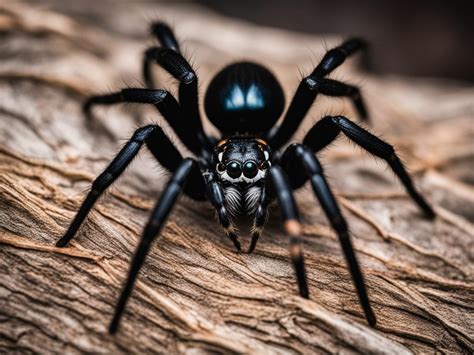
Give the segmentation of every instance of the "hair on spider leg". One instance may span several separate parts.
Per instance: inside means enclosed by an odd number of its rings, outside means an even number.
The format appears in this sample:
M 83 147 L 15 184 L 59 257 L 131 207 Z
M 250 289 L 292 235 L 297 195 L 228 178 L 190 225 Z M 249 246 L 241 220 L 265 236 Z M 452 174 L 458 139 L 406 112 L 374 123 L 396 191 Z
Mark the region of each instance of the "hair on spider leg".
M 359 88 L 361 91 L 366 88 L 365 87 L 366 83 L 360 75 L 359 77 L 351 78 L 350 82 L 349 83 L 351 86 Z M 328 75 L 328 78 L 339 82 L 347 82 L 345 78 L 349 75 L 346 73 L 342 73 L 336 71 Z M 344 97 L 337 96 L 334 98 L 340 98 L 342 99 Z M 354 72 L 352 69 L 350 73 Z
M 326 53 L 328 52 L 330 48 L 328 44 L 328 40 L 327 37 L 322 37 L 319 43 L 320 48 L 321 46 L 321 53 Z M 319 57 L 319 63 L 322 59 L 322 55 L 320 59 Z
M 310 55 L 309 57 L 313 65 L 312 66 L 309 70 L 313 69 L 318 65 L 316 64 L 320 63 L 323 58 L 325 52 L 326 54 L 327 50 L 327 42 L 323 39 L 320 46 L 317 47 L 321 47 L 323 48 L 318 48 L 316 49 L 313 47 L 310 48 Z
M 198 72 L 199 67 L 195 60 L 196 60 L 195 56 L 196 52 L 195 49 L 192 48 L 187 45 L 185 41 L 182 41 L 183 45 L 181 47 L 181 51 L 183 56 L 188 62 L 195 71 Z
M 435 217 L 433 210 L 416 189 L 393 147 L 343 115 L 326 115 L 315 122 L 302 139 L 286 146 L 298 130 L 318 95 L 343 97 L 353 101 L 362 119 L 364 111 L 357 97 L 358 88 L 327 77 L 348 58 L 364 49 L 364 41 L 356 38 L 349 39 L 328 50 L 311 72 L 302 78 L 287 106 L 283 89 L 274 74 L 264 65 L 249 61 L 235 62 L 219 70 L 210 82 L 204 95 L 204 112 L 218 133 L 218 137 L 210 136 L 203 128 L 199 98 L 199 79 L 195 69 L 182 53 L 181 45 L 168 25 L 160 21 L 152 32 L 161 46 L 152 46 L 143 53 L 143 75 L 147 88 L 130 88 L 106 95 L 92 97 L 87 102 L 94 104 L 142 103 L 154 105 L 166 123 L 164 130 L 159 122 L 137 128 L 103 172 L 93 181 L 91 189 L 63 237 L 57 242 L 57 246 L 66 246 L 75 235 L 100 196 L 121 176 L 142 148 L 146 147 L 169 176 L 145 226 L 133 258 L 109 328 L 110 333 L 115 333 L 145 259 L 153 242 L 159 235 L 181 194 L 199 203 L 207 201 L 214 210 L 226 238 L 225 242 L 238 251 L 242 251 L 235 218 L 249 219 L 251 239 L 247 254 L 253 252 L 269 218 L 269 206 L 276 202 L 280 210 L 284 229 L 288 237 L 290 259 L 294 269 L 300 296 L 308 298 L 310 289 L 307 280 L 299 213 L 293 192 L 308 183 L 332 229 L 337 235 L 356 290 L 361 308 L 369 325 L 375 327 L 376 319 L 371 307 L 364 279 L 350 237 L 350 228 L 333 193 L 317 154 L 342 135 L 375 156 L 387 162 L 414 201 L 427 216 Z M 168 73 L 178 84 L 177 96 L 162 88 L 156 89 L 151 65 L 157 65 Z M 179 141 L 187 151 L 183 153 L 177 147 Z

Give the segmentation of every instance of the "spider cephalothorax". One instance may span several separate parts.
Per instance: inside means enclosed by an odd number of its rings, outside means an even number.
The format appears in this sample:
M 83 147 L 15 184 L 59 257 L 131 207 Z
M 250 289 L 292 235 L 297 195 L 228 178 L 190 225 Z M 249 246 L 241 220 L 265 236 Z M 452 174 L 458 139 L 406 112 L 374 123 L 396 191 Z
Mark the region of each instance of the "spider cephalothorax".
M 280 206 L 285 230 L 290 240 L 290 253 L 301 297 L 310 298 L 300 240 L 300 228 L 298 212 L 292 192 L 309 181 L 318 200 L 339 239 L 367 321 L 375 327 L 376 319 L 370 305 L 363 277 L 352 246 L 346 221 L 342 214 L 327 182 L 321 165 L 315 154 L 326 147 L 341 133 L 372 154 L 386 161 L 426 216 L 433 218 L 435 214 L 430 206 L 417 191 L 392 146 L 373 135 L 344 116 L 326 116 L 316 123 L 305 136 L 302 143 L 294 143 L 283 149 L 300 125 L 318 94 L 348 97 L 363 120 L 367 118 L 367 112 L 358 88 L 326 77 L 349 56 L 366 45 L 361 39 L 350 39 L 334 49 L 329 50 L 312 73 L 301 81 L 280 124 L 276 124 L 284 109 L 284 96 L 280 85 L 274 75 L 262 65 L 249 62 L 234 63 L 221 70 L 210 83 L 204 101 L 207 116 L 220 132 L 220 137 L 211 137 L 203 130 L 198 101 L 198 78 L 190 64 L 182 55 L 177 41 L 169 27 L 162 23 L 152 25 L 152 31 L 162 45 L 145 51 L 144 76 L 148 89 L 124 89 L 117 93 L 91 97 L 83 106 L 87 115 L 94 104 L 112 104 L 126 102 L 153 104 L 195 158 L 184 158 L 158 125 L 150 125 L 139 128 L 106 169 L 92 184 L 92 188 L 66 233 L 56 244 L 60 247 L 65 246 L 73 237 L 100 195 L 119 177 L 141 148 L 145 144 L 160 164 L 172 174 L 146 226 L 131 265 L 128 277 L 118 303 L 109 330 L 115 333 L 137 276 L 152 242 L 158 235 L 178 197 L 182 193 L 198 201 L 208 200 L 216 211 L 219 222 L 237 250 L 242 249 L 233 220 L 233 216 L 248 216 L 252 219 L 251 238 L 247 253 L 254 251 L 267 219 L 269 203 L 275 199 Z M 179 102 L 167 91 L 155 88 L 151 73 L 152 60 L 161 66 L 179 81 Z
M 232 215 L 254 214 L 258 206 L 265 183 L 265 179 L 271 166 L 271 155 L 268 144 L 261 139 L 241 137 L 231 137 L 218 143 L 213 155 L 213 165 L 218 177 L 222 184 L 226 198 L 226 206 Z

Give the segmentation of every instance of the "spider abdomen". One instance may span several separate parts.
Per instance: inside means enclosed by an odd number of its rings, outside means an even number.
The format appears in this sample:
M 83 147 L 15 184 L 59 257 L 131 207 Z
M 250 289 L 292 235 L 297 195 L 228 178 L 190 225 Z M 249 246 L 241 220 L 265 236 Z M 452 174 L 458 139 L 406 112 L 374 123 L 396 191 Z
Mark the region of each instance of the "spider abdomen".
M 283 111 L 284 105 L 284 96 L 280 85 L 274 75 L 267 69 L 259 64 L 248 62 L 239 62 L 230 65 L 221 70 L 210 83 L 205 98 L 205 111 L 211 122 L 220 130 L 229 135 L 244 133 L 262 133 L 268 131 L 276 122 Z

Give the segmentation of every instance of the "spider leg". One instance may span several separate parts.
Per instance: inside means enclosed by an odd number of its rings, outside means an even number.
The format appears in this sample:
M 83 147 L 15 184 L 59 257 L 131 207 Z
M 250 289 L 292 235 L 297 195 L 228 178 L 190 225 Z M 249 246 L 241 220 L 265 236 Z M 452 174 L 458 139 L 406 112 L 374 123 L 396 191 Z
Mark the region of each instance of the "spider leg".
M 156 22 L 152 24 L 151 29 L 152 34 L 157 38 L 160 43 L 164 48 L 168 48 L 177 51 L 175 52 L 180 52 L 179 44 L 173 32 L 169 26 L 165 23 L 161 22 Z
M 95 180 L 90 191 L 64 236 L 55 245 L 63 248 L 72 239 L 90 211 L 100 196 L 123 172 L 139 151 L 142 145 L 146 142 L 147 146 L 158 161 L 163 167 L 170 171 L 176 171 L 179 165 L 182 161 L 182 157 L 179 152 L 165 135 L 159 126 L 153 125 L 148 125 L 137 130 L 104 171 Z M 195 183 L 189 190 L 190 197 L 197 199 L 204 199 L 200 196 L 198 183 Z
M 301 229 L 298 212 L 286 174 L 280 166 L 275 165 L 271 167 L 269 174 L 271 187 L 270 190 L 272 197 L 276 197 L 280 208 L 285 230 L 290 238 L 290 253 L 298 284 L 300 296 L 304 298 L 309 298 L 309 293 L 303 255 L 300 238 L 301 233 Z
M 256 209 L 253 224 L 251 231 L 251 241 L 247 253 L 251 254 L 254 250 L 265 225 L 268 217 L 268 207 L 271 201 L 267 192 L 266 187 L 263 187 L 259 202 Z
M 219 222 L 228 237 L 233 243 L 235 247 L 238 251 L 241 251 L 241 247 L 236 230 L 229 213 L 225 205 L 225 195 L 222 187 L 219 181 L 215 177 L 213 173 L 209 171 L 203 173 L 205 182 L 207 187 L 207 191 L 208 199 L 216 210 Z
M 139 271 L 144 261 L 152 243 L 160 232 L 170 212 L 182 191 L 185 184 L 193 169 L 197 167 L 197 163 L 192 159 L 186 158 L 180 164 L 167 184 L 158 202 L 154 208 L 150 218 L 142 234 L 141 239 L 131 263 L 128 276 L 119 299 L 108 331 L 112 334 L 116 333 L 122 315 L 128 299 L 131 293 Z
M 386 161 L 390 167 L 400 180 L 411 197 L 428 218 L 435 218 L 435 212 L 425 199 L 416 189 L 410 176 L 407 172 L 392 146 L 369 132 L 343 116 L 326 116 L 315 124 L 305 137 L 303 143 L 315 152 L 321 150 L 333 141 L 341 131 L 350 139 L 370 153 Z
M 187 118 L 187 128 L 197 136 L 204 146 L 211 147 L 211 143 L 204 132 L 200 115 L 198 103 L 198 79 L 196 74 L 191 66 L 185 58 L 178 52 L 169 48 L 152 47 L 145 51 L 144 68 L 150 67 L 150 62 L 154 61 L 179 81 L 179 103 L 183 112 L 183 116 Z M 149 88 L 154 88 L 149 69 L 144 69 L 144 75 L 148 75 L 145 79 Z
M 332 96 L 347 96 L 351 98 L 358 112 L 362 119 L 367 119 L 367 111 L 361 97 L 359 90 L 357 88 L 332 80 L 324 79 L 324 76 L 328 74 L 344 62 L 346 58 L 357 51 L 366 47 L 365 41 L 354 38 L 346 41 L 339 46 L 328 51 L 313 72 L 301 81 L 295 93 L 281 124 L 270 131 L 267 138 L 273 150 L 276 150 L 286 143 L 297 130 L 319 93 Z
M 173 32 L 169 26 L 165 23 L 161 22 L 156 22 L 151 25 L 151 32 L 158 40 L 161 46 L 164 48 L 176 51 L 176 52 L 181 53 L 181 51 L 177 40 Z M 146 84 L 148 88 L 155 88 L 156 85 L 153 79 L 151 68 L 152 61 L 146 57 L 146 53 L 143 64 L 143 74 Z
M 367 109 L 360 92 L 360 88 L 345 83 L 330 79 L 325 79 L 325 78 L 317 80 L 306 78 L 309 88 L 322 94 L 329 96 L 342 97 L 349 97 L 352 101 L 354 107 L 363 121 L 367 120 L 368 116 Z
M 90 117 L 93 106 L 98 104 L 107 105 L 111 105 L 119 103 L 133 103 L 150 104 L 154 105 L 161 114 L 176 133 L 179 138 L 187 148 L 196 154 L 200 154 L 202 149 L 202 145 L 194 130 L 188 129 L 188 123 L 176 99 L 167 91 L 159 89 L 125 88 L 118 92 L 105 95 L 92 96 L 83 104 L 83 110 L 86 116 Z
M 311 74 L 314 77 L 320 78 L 330 73 L 342 64 L 348 57 L 356 52 L 367 48 L 367 42 L 360 38 L 352 38 L 345 41 L 340 45 L 330 50 L 326 53 L 321 61 Z
M 301 179 L 302 171 L 305 171 L 311 182 L 312 187 L 332 227 L 336 231 L 346 259 L 358 294 L 359 300 L 364 312 L 369 325 L 375 326 L 376 322 L 375 316 L 371 308 L 364 281 L 351 241 L 347 224 L 332 193 L 324 175 L 322 166 L 309 148 L 299 144 L 293 144 L 287 148 L 282 158 L 282 164 L 287 172 L 290 179 Z

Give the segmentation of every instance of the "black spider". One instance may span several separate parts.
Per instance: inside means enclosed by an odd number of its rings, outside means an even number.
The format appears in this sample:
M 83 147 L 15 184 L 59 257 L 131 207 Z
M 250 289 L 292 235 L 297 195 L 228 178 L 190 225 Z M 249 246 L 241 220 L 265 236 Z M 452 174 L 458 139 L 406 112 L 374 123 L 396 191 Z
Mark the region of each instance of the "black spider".
M 94 104 L 112 104 L 126 102 L 154 104 L 187 148 L 195 154 L 196 158 L 184 158 L 158 125 L 148 125 L 138 129 L 106 169 L 92 184 L 92 188 L 66 233 L 57 243 L 58 247 L 66 246 L 73 237 L 100 195 L 118 178 L 145 143 L 159 163 L 172 174 L 145 228 L 131 265 L 126 283 L 119 299 L 109 331 L 115 333 L 140 268 L 144 261 L 152 241 L 156 238 L 181 192 L 196 200 L 209 200 L 216 210 L 219 221 L 226 234 L 240 252 L 241 248 L 232 219 L 233 215 L 253 215 L 253 225 L 248 253 L 253 251 L 267 219 L 269 203 L 276 198 L 281 209 L 285 231 L 289 235 L 291 257 L 297 279 L 301 297 L 309 297 L 302 250 L 299 238 L 301 231 L 298 213 L 292 191 L 303 186 L 308 179 L 332 227 L 339 237 L 366 319 L 371 326 L 375 326 L 376 319 L 370 305 L 363 278 L 350 239 L 347 224 L 325 178 L 321 165 L 314 155 L 333 141 L 340 132 L 369 152 L 386 161 L 405 187 L 408 193 L 428 217 L 434 218 L 434 211 L 417 191 L 392 146 L 378 138 L 343 116 L 326 116 L 314 125 L 304 138 L 302 143 L 295 143 L 282 150 L 282 146 L 293 136 L 318 94 L 350 97 L 362 119 L 366 119 L 367 113 L 358 88 L 324 77 L 345 61 L 348 56 L 366 46 L 362 39 L 351 39 L 328 51 L 313 72 L 301 81 L 281 124 L 274 126 L 284 109 L 284 96 L 280 84 L 269 70 L 256 63 L 240 62 L 227 66 L 212 79 L 203 102 L 207 116 L 223 135 L 217 139 L 208 135 L 203 130 L 198 107 L 198 79 L 193 69 L 181 53 L 177 40 L 168 26 L 162 23 L 152 25 L 152 31 L 162 46 L 146 50 L 143 70 L 148 89 L 124 89 L 117 93 L 92 97 L 83 105 L 87 115 Z M 150 65 L 154 60 L 179 81 L 179 102 L 167 91 L 154 88 Z

